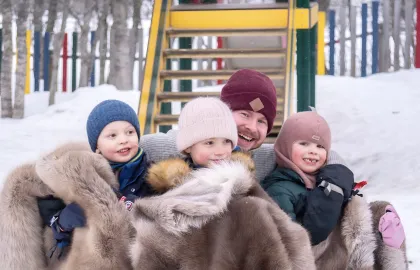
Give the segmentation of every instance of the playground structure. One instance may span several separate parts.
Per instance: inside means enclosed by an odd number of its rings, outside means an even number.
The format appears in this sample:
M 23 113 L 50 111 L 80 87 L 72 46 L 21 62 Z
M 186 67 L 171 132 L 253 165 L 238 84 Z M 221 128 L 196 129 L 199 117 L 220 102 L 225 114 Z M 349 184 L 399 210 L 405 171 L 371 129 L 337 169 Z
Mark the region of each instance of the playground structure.
M 243 68 L 252 68 L 264 73 L 274 81 L 277 88 L 277 115 L 273 130 L 266 141 L 272 141 L 276 137 L 284 119 L 293 112 L 307 110 L 309 106 L 315 106 L 315 82 L 318 5 L 307 0 L 290 1 L 286 3 L 245 5 L 241 4 L 187 4 L 173 5 L 171 0 L 162 0 L 154 3 L 151 25 L 138 113 L 141 129 L 144 134 L 167 130 L 169 126 L 177 123 L 178 115 L 172 114 L 167 105 L 173 102 L 186 102 L 198 96 L 219 96 L 218 92 L 192 92 L 190 80 L 226 80 L 237 70 Z M 204 70 L 191 70 L 191 64 L 180 63 L 180 70 L 171 70 L 166 60 L 176 58 L 183 60 L 194 59 L 223 58 L 228 69 Z M 224 47 L 215 49 L 192 49 L 186 45 L 189 38 L 199 36 L 225 37 Z M 169 81 L 174 80 L 181 80 L 181 88 L 179 92 L 172 92 Z M 170 49 L 170 38 L 180 38 L 180 49 Z M 295 55 L 296 53 L 297 103 L 294 91 Z M 283 45 L 281 38 L 286 40 Z
M 193 64 L 212 61 L 214 69 L 219 69 L 233 70 L 246 67 L 260 69 L 280 69 L 286 65 L 286 61 L 297 60 L 296 64 L 298 92 L 297 106 L 304 109 L 308 100 L 307 96 L 314 88 L 312 73 L 316 62 L 316 74 L 321 75 L 333 75 L 368 76 L 375 73 L 397 71 L 401 68 L 420 68 L 420 25 L 417 20 L 420 16 L 420 4 L 413 9 L 413 0 L 389 2 L 380 2 L 376 0 L 366 3 L 332 7 L 326 12 L 315 13 L 316 4 L 301 0 L 292 4 L 260 5 L 223 5 L 222 10 L 217 10 L 222 5 L 202 4 L 174 6 L 170 5 L 167 9 L 169 23 L 174 20 L 169 18 L 194 7 L 196 16 L 201 9 L 209 14 L 205 19 L 211 21 L 221 14 L 230 15 L 227 11 L 248 16 L 247 10 L 259 10 L 260 14 L 248 18 L 262 20 L 258 22 L 241 22 L 239 16 L 233 18 L 238 21 L 231 28 L 222 28 L 220 23 L 213 28 L 231 33 L 202 32 L 200 36 L 206 38 L 206 34 L 213 35 L 212 42 L 217 41 L 219 50 L 203 50 L 202 46 L 214 48 L 212 44 L 192 45 L 202 50 L 191 50 L 191 40 L 199 40 L 196 33 L 180 36 L 174 33 L 167 37 L 171 44 L 179 43 L 179 47 L 188 50 L 184 56 L 174 55 L 169 51 L 162 57 L 175 66 L 179 63 L 180 70 L 190 70 Z M 84 40 L 79 28 L 64 34 L 61 58 L 59 63 L 57 86 L 50 85 L 52 73 L 52 51 L 50 47 L 51 32 L 37 30 L 31 25 L 26 31 L 26 51 L 25 94 L 53 89 L 59 92 L 74 91 L 80 86 L 78 79 L 82 71 L 80 49 L 85 45 L 78 41 Z M 108 69 L 100 65 L 100 55 L 97 47 L 94 47 L 94 38 L 100 36 L 93 26 L 85 46 L 91 46 L 91 56 L 95 59 L 90 79 L 89 86 L 95 86 L 104 82 L 101 76 L 107 77 Z M 138 29 L 140 38 L 133 73 L 133 89 L 140 89 L 143 76 L 143 38 L 148 40 L 149 23 Z M 169 88 L 171 80 L 164 80 L 163 89 L 169 91 L 180 88 L 181 91 L 190 91 L 192 87 L 191 80 L 180 80 L 180 87 Z M 293 34 L 293 55 L 287 55 L 289 41 L 287 32 L 291 27 Z M 285 90 L 285 79 L 273 79 L 281 92 Z M 162 113 L 170 114 L 168 107 L 173 101 L 168 101 L 161 104 Z M 221 0 L 178 0 L 182 3 L 193 2 L 217 2 Z M 193 21 L 191 27 L 197 26 L 196 32 L 207 24 L 209 29 L 211 23 L 203 22 L 199 26 Z M 3 47 L 3 41 L 8 38 L 3 35 L 3 30 L 0 26 L 0 47 Z M 284 101 L 279 97 L 279 112 L 283 115 L 288 115 L 281 112 Z M 404 17 L 400 13 L 390 12 L 390 9 L 404 10 Z M 0 50 L 0 71 L 2 68 L 3 50 Z M 287 16 L 279 18 L 269 18 L 270 11 L 277 16 Z M 289 9 L 295 10 L 291 14 L 291 25 L 288 21 Z M 317 43 L 314 47 L 313 38 L 318 33 Z M 165 131 L 166 126 L 159 125 L 159 131 Z M 231 19 L 217 17 L 218 21 Z M 160 14 L 155 9 L 155 19 Z M 170 65 L 161 69 L 171 70 Z M 229 26 L 229 22 L 224 22 L 224 26 Z M 337 31 L 340 29 L 348 29 L 349 31 Z M 13 62 L 17 62 L 15 53 Z M 243 0 L 228 0 L 238 2 Z M 267 32 L 261 27 L 267 27 Z M 107 47 L 106 55 L 110 53 Z

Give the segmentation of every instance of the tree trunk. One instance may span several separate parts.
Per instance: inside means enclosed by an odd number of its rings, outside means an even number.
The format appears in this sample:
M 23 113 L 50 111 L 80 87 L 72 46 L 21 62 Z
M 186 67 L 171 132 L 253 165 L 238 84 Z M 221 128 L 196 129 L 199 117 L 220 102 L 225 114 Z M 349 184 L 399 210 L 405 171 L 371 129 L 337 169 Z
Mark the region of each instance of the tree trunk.
M 11 0 L 3 0 L 2 11 L 3 18 L 2 22 L 3 32 L 3 54 L 1 74 L 1 118 L 12 118 L 12 85 L 11 81 L 12 69 L 13 54 L 12 41 L 12 5 Z
M 59 33 L 55 35 L 55 38 L 53 42 L 53 49 L 52 70 L 51 81 L 49 89 L 50 89 L 49 94 L 49 106 L 55 104 L 55 95 L 57 91 L 57 83 L 58 77 L 57 79 L 59 64 L 60 54 L 63 42 L 66 24 L 66 23 L 68 16 L 68 4 L 64 2 L 63 7 L 63 12 L 61 25 Z M 65 60 L 63 59 L 63 61 L 67 61 Z
M 90 56 L 88 50 L 88 38 L 90 27 L 90 21 L 92 17 L 92 12 L 86 12 L 83 17 L 83 25 L 80 26 L 81 30 L 81 33 L 79 43 L 80 53 L 81 65 L 80 72 L 79 87 L 84 87 L 88 86 L 89 79 L 90 75 L 88 72 L 89 68 L 89 60 Z
M 132 89 L 132 80 L 130 81 L 131 76 L 127 75 L 131 72 L 129 62 L 130 64 L 129 56 L 130 50 L 128 45 L 129 43 L 129 36 L 126 22 L 127 16 L 127 7 L 124 0 L 112 0 L 113 23 L 112 27 L 113 33 L 113 40 L 111 40 L 113 47 L 111 51 L 113 55 L 111 62 L 110 67 L 109 83 L 114 85 L 118 89 L 123 90 L 127 90 Z
M 27 8 L 28 1 L 22 0 L 17 4 L 17 23 L 17 55 L 18 55 L 16 71 L 15 90 L 15 96 L 13 110 L 13 118 L 24 118 L 24 108 L 25 86 L 26 64 L 27 63 L 26 48 L 26 23 L 28 15 L 28 6 Z
M 109 42 L 110 40 L 109 49 L 109 72 L 107 82 L 109 84 L 111 84 L 111 76 L 114 76 L 115 71 L 112 69 L 114 69 L 115 55 L 115 43 L 113 42 L 115 39 L 115 31 L 116 31 L 114 27 L 111 27 L 109 32 L 110 34 Z
M 401 1 L 399 0 L 395 0 L 394 3 L 394 21 L 393 30 L 394 50 L 394 71 L 398 71 L 400 68 L 400 35 L 401 27 L 400 23 L 401 23 L 400 19 L 401 9 Z
M 57 11 L 58 1 L 56 0 L 50 0 L 48 10 L 48 19 L 46 28 L 46 32 L 49 32 L 50 34 L 50 40 L 52 40 L 54 32 L 54 28 L 55 22 L 57 18 Z
M 139 41 L 139 28 L 141 25 L 141 15 L 140 11 L 141 11 L 142 0 L 133 0 L 133 26 L 131 30 L 130 31 L 130 54 L 129 52 L 130 65 L 131 71 L 135 70 L 134 69 L 135 60 L 137 48 L 137 45 Z M 129 78 L 132 83 L 133 80 L 133 72 L 128 73 L 130 74 Z M 141 53 L 143 52 L 139 52 L 139 54 Z M 139 59 L 140 61 L 140 56 Z
M 49 41 L 51 43 L 47 45 L 49 46 L 54 39 L 54 26 L 57 19 L 58 1 L 56 0 L 50 0 L 48 12 L 48 19 L 46 28 L 46 32 L 50 33 L 49 37 Z M 48 73 L 49 71 L 48 77 L 50 81 L 51 75 L 52 68 L 51 70 L 51 63 L 52 55 L 51 57 L 51 52 L 50 50 L 50 55 L 48 60 L 49 66 Z M 43 58 L 45 57 L 43 54 Z M 45 63 L 44 61 L 41 62 Z
M 110 2 L 109 0 L 105 0 L 103 4 L 103 6 L 100 13 L 101 15 L 100 16 L 98 28 L 100 29 L 99 36 L 100 48 L 99 52 L 100 64 L 100 75 L 99 84 L 104 84 L 105 82 L 105 67 L 107 54 L 108 40 L 108 28 L 107 17 L 109 13 L 109 8 Z
M 39 31 L 40 35 L 40 50 L 39 54 L 40 56 L 40 60 L 38 64 L 39 66 L 39 78 L 42 79 L 43 77 L 43 60 L 42 62 L 43 56 L 43 49 L 42 51 L 43 45 L 43 28 L 42 17 L 44 13 L 45 9 L 45 0 L 35 0 L 33 17 L 34 33 Z
M 330 4 L 330 0 L 321 0 L 318 2 L 319 6 L 319 11 L 324 11 L 324 12 L 328 11 Z

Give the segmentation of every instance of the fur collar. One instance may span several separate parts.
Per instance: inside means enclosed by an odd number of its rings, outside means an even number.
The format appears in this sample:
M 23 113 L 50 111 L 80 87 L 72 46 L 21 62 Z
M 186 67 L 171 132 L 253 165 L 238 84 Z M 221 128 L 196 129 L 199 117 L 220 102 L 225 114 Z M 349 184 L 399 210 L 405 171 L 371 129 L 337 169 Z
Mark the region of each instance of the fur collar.
M 173 188 L 182 184 L 186 178 L 187 175 L 190 174 L 192 170 L 187 162 L 181 158 L 172 158 L 170 159 L 164 160 L 154 164 L 149 167 L 148 172 L 146 179 L 153 189 L 159 193 L 163 193 Z M 251 154 L 246 152 L 237 151 L 232 153 L 231 160 L 237 162 L 242 163 L 253 175 L 255 172 L 255 165 L 252 159 Z

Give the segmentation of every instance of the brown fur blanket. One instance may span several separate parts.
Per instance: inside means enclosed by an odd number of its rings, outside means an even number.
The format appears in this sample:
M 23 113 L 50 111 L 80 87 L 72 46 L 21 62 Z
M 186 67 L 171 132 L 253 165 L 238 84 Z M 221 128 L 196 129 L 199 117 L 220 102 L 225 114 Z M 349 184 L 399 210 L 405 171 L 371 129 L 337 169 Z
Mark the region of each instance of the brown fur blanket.
M 136 240 L 131 252 L 135 269 L 271 269 L 315 269 L 314 260 L 307 232 L 299 225 L 293 222 L 268 196 L 254 179 L 253 174 L 253 163 L 248 155 L 236 152 L 231 162 L 226 162 L 208 169 L 201 169 L 191 172 L 187 164 L 182 159 L 173 159 L 160 162 L 150 168 L 149 182 L 162 191 L 167 190 L 182 183 L 179 179 L 187 179 L 184 175 L 194 178 L 201 178 L 210 181 L 221 181 L 232 178 L 237 179 L 238 188 L 244 192 L 238 192 L 232 199 L 226 212 L 211 220 L 202 228 L 193 230 L 185 234 L 175 235 L 164 230 L 152 219 L 143 218 L 148 215 L 144 208 L 144 204 L 135 203 L 133 208 L 134 214 L 134 222 L 137 232 Z

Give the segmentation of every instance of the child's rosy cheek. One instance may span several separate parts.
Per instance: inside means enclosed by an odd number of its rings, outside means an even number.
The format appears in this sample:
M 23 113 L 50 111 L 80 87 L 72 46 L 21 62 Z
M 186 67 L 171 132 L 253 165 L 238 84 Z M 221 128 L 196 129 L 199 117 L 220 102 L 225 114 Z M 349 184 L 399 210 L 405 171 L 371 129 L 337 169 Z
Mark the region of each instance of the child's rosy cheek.
M 208 159 L 209 155 L 206 153 L 200 153 L 198 157 L 200 162 L 206 162 Z

